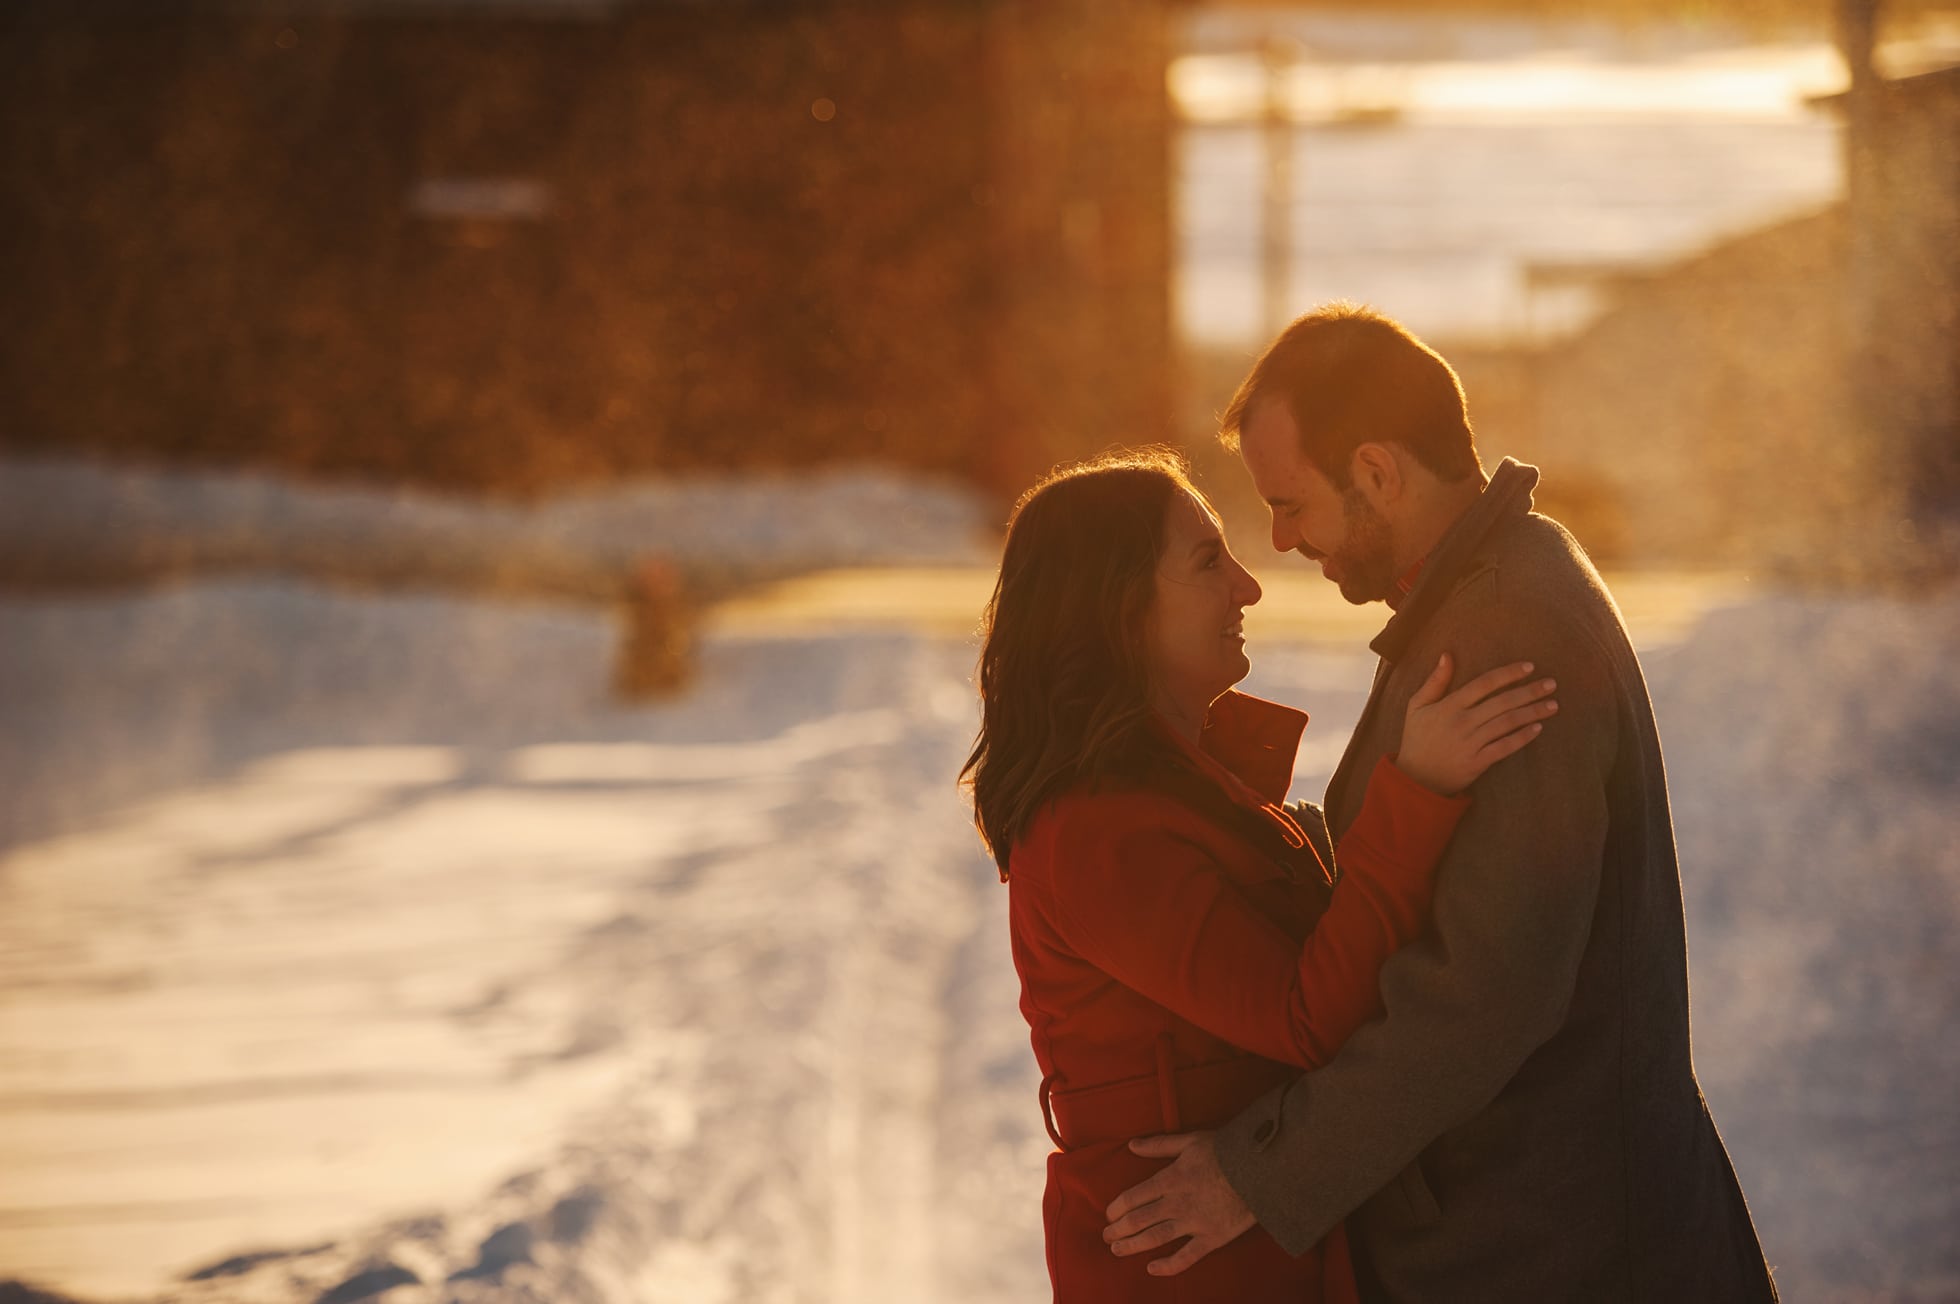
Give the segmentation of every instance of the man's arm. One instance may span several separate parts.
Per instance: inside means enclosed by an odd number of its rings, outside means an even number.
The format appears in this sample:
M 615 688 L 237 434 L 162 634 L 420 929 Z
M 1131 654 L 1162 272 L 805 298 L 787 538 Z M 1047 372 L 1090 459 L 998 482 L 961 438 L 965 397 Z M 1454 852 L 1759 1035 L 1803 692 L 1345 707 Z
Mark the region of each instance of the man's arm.
M 1617 739 L 1617 694 L 1609 657 L 1562 613 L 1517 609 L 1473 592 L 1438 615 L 1428 642 L 1446 643 L 1467 675 L 1524 656 L 1560 682 L 1561 712 L 1534 745 L 1489 770 L 1472 788 L 1475 799 L 1439 869 L 1432 928 L 1382 969 L 1383 1018 L 1358 1031 L 1331 1064 L 1257 1103 L 1216 1134 L 1217 1163 L 1265 1228 L 1291 1252 L 1303 1252 L 1412 1160 L 1432 1139 L 1480 1112 L 1564 1020 L 1596 904 L 1608 822 L 1606 783 Z M 1397 676 L 1408 679 L 1436 650 L 1417 645 Z

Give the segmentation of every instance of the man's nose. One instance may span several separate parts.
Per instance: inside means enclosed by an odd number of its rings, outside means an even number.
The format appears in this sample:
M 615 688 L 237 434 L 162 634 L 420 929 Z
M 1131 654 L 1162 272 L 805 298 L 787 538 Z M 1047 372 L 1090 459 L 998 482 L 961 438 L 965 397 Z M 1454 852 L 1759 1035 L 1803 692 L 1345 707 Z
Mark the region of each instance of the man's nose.
M 1302 540 L 1297 528 L 1276 512 L 1272 518 L 1271 543 L 1275 551 L 1283 553 L 1293 551 L 1298 547 Z

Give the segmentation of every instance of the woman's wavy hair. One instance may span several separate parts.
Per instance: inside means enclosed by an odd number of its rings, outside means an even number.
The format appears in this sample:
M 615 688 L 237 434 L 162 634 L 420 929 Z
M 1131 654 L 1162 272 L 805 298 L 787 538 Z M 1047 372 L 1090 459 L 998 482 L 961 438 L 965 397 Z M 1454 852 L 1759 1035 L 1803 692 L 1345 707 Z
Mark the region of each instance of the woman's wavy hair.
M 1180 492 L 1210 507 L 1191 481 L 1185 461 L 1170 449 L 1150 448 L 1115 453 L 1052 471 L 1021 497 L 1010 518 L 999 578 L 986 612 L 978 677 L 982 708 L 980 732 L 960 776 L 972 789 L 976 822 L 1005 880 L 1011 849 L 1043 806 L 1076 785 L 1140 780 L 1158 768 L 1183 764 L 1152 720 L 1144 648 L 1145 622 L 1154 596 L 1156 568 L 1166 543 L 1168 508 Z

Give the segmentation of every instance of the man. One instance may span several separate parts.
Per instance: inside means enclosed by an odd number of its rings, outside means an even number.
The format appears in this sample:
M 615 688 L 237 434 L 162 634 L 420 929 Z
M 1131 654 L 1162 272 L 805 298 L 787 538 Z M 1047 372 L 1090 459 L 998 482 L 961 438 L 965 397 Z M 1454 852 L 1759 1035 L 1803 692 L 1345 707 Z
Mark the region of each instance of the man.
M 1776 1297 L 1743 1196 L 1692 1072 L 1682 900 L 1659 742 L 1642 674 L 1611 599 L 1580 548 L 1557 523 L 1529 511 L 1537 470 L 1507 460 L 1487 480 L 1476 455 L 1459 382 L 1445 361 L 1387 317 L 1337 304 L 1295 321 L 1258 360 L 1222 422 L 1273 516 L 1273 546 L 1315 560 L 1351 603 L 1385 600 L 1395 613 L 1371 646 L 1382 657 L 1370 699 L 1326 794 L 1325 818 L 1337 837 L 1355 817 L 1376 759 L 1395 750 L 1406 701 L 1444 651 L 1462 678 L 1523 659 L 1558 681 L 1561 711 L 1533 746 L 1487 772 L 1439 870 L 1431 928 L 1382 971 L 1383 1016 L 1354 1035 L 1334 1062 L 1265 1097 L 1217 1133 L 1139 1140 L 1133 1149 L 1175 1161 L 1110 1205 L 1107 1238 L 1116 1254 L 1148 1253 L 1188 1237 L 1150 1271 L 1173 1274 L 1257 1223 L 1298 1254 L 1346 1219 L 1364 1299 L 1389 1301 L 1760 1301 Z

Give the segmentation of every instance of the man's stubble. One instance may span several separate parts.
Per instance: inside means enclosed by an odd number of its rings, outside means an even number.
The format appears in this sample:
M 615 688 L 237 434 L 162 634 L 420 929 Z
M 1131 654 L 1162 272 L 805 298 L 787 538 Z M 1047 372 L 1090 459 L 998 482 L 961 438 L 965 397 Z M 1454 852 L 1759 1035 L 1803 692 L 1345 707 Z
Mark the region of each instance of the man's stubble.
M 1352 485 L 1343 492 L 1344 540 L 1331 557 L 1337 571 L 1336 581 L 1343 598 L 1355 605 L 1386 599 L 1393 593 L 1397 577 L 1390 528 L 1359 488 Z

